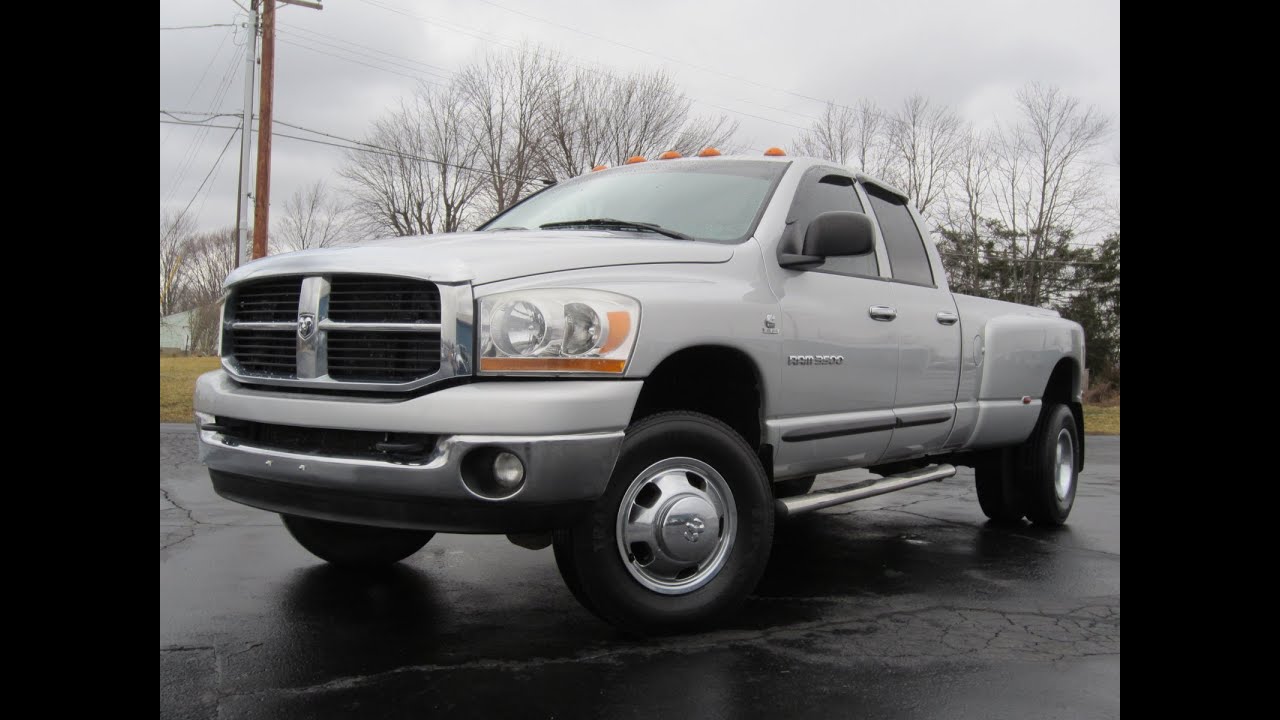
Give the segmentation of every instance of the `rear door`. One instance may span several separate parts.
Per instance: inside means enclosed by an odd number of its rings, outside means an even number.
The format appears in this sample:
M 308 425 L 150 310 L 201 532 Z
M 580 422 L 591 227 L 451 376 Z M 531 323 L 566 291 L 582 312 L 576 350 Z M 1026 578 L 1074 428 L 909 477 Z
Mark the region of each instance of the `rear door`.
M 957 308 L 939 267 L 935 266 L 925 245 L 927 236 L 919 217 L 904 199 L 895 193 L 870 183 L 861 183 L 867 203 L 878 224 L 888 257 L 892 282 L 886 282 L 887 302 L 896 316 L 891 324 L 896 328 L 898 343 L 898 373 L 894 399 L 896 426 L 881 462 L 908 458 L 940 450 L 949 434 L 955 418 L 955 401 L 959 378 L 961 330 Z

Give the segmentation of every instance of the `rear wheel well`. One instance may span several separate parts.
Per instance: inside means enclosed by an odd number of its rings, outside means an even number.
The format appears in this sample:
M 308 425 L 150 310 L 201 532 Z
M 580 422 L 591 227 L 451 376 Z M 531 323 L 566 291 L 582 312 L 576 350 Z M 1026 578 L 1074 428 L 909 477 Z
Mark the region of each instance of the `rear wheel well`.
M 755 363 L 739 350 L 717 346 L 699 346 L 678 351 L 662 361 L 646 378 L 632 416 L 632 423 L 659 412 L 678 410 L 701 412 L 723 421 L 741 435 L 754 450 L 762 451 L 761 410 L 762 384 Z

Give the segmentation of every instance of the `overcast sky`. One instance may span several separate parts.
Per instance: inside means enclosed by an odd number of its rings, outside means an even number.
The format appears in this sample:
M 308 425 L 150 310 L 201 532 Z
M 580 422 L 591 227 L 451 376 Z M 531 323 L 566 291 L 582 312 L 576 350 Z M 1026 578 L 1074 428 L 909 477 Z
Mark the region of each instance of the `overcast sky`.
M 915 91 L 950 106 L 978 126 L 1017 120 L 1013 93 L 1029 80 L 1056 85 L 1114 120 L 1114 134 L 1097 156 L 1118 193 L 1120 138 L 1120 9 L 1118 0 L 891 0 L 649 0 L 625 3 L 605 0 L 323 0 L 324 10 L 279 6 L 275 119 L 348 138 L 362 138 L 372 120 L 420 82 L 446 82 L 450 72 L 487 53 L 527 40 L 556 50 L 572 63 L 621 71 L 661 68 L 670 71 L 695 102 L 695 114 L 727 114 L 741 121 L 740 139 L 753 147 L 781 146 L 787 148 L 823 106 L 798 94 L 850 105 L 865 96 L 890 109 Z M 243 105 L 245 30 L 237 27 L 160 31 L 160 110 L 239 113 Z M 180 211 L 189 202 L 202 230 L 234 224 L 239 142 L 232 142 L 203 192 L 195 193 L 232 134 L 230 130 L 160 124 L 160 204 Z M 322 178 L 341 188 L 335 172 L 344 155 L 340 149 L 276 136 L 272 149 L 272 218 L 296 188 Z M 248 0 L 160 0 L 160 27 L 244 22 Z M 213 121 L 235 126 L 234 116 Z M 276 133 L 306 134 L 277 126 Z

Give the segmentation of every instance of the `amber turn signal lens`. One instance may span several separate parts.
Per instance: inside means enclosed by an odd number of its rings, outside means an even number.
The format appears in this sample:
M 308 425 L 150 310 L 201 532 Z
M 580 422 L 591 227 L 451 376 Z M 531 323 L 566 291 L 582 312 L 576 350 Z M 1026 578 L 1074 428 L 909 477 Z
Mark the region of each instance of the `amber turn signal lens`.
M 626 359 L 586 358 L 539 358 L 487 357 L 480 359 L 480 370 L 491 372 L 544 372 L 577 371 L 609 373 L 621 373 L 625 369 Z M 612 340 L 612 331 L 609 336 Z
M 609 332 L 605 342 L 600 349 L 600 354 L 606 354 L 618 348 L 629 336 L 631 328 L 631 319 L 629 313 L 622 311 L 611 311 L 607 313 L 609 325 Z

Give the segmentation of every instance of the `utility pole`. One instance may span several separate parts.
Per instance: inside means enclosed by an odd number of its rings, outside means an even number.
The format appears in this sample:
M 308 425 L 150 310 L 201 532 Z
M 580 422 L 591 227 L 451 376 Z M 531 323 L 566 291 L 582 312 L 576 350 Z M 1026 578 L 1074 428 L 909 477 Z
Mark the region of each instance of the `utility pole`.
M 258 130 L 258 147 L 252 258 L 257 259 L 266 256 L 269 218 L 270 175 L 275 47 L 275 0 L 263 0 L 261 23 L 263 29 L 260 115 Z
M 248 233 L 248 194 L 246 186 L 246 169 L 249 164 L 252 135 L 252 117 L 253 97 L 258 31 L 258 0 L 251 0 L 251 15 L 248 42 L 246 49 L 246 65 L 242 123 L 241 152 L 238 186 L 238 196 L 236 220 L 237 249 L 235 266 L 240 266 L 250 255 L 250 247 Z
M 267 239 L 269 224 L 269 203 L 275 48 L 275 24 L 276 0 L 262 0 L 263 8 L 261 19 L 263 34 L 261 88 L 259 132 L 253 246 L 253 259 L 261 258 L 267 254 Z M 302 0 L 279 0 L 284 4 L 298 5 L 318 10 L 322 9 L 319 3 Z

